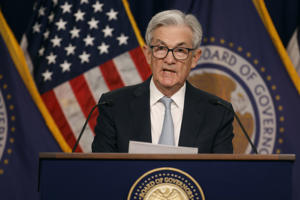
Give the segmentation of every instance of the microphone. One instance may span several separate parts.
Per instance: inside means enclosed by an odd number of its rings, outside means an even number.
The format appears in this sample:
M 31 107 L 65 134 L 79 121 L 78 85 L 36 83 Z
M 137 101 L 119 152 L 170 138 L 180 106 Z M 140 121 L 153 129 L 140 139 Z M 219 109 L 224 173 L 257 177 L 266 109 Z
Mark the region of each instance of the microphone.
M 95 109 L 96 108 L 101 105 L 112 106 L 113 106 L 113 102 L 109 100 L 105 101 L 100 102 L 94 106 L 93 107 L 89 113 L 89 114 L 82 128 L 78 138 L 77 139 L 75 144 L 72 150 L 72 153 L 74 153 L 77 147 L 82 136 L 88 122 L 92 114 Z
M 232 108 L 227 105 L 223 102 L 219 100 L 215 99 L 212 99 L 210 102 L 215 105 L 220 105 L 222 106 L 233 113 L 238 123 L 242 130 L 242 131 L 250 144 L 252 148 L 252 150 L 256 153 L 254 154 L 258 154 L 257 149 L 253 143 L 252 142 L 249 136 L 241 122 L 239 118 Z

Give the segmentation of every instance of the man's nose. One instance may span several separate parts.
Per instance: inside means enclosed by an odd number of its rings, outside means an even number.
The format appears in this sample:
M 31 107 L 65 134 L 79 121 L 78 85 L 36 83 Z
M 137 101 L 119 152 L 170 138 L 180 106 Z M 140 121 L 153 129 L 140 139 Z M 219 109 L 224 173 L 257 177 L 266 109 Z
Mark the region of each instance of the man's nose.
M 164 62 L 171 64 L 171 63 L 175 63 L 176 61 L 176 60 L 173 55 L 172 51 L 169 51 L 167 54 L 167 55 L 164 60 L 166 61 Z

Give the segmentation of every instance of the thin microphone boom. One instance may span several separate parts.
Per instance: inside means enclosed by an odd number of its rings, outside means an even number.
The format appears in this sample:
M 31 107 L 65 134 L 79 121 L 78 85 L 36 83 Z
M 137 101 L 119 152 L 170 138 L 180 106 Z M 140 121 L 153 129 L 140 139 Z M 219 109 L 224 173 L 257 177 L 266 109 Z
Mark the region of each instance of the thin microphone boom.
M 256 153 L 254 154 L 258 154 L 256 146 L 253 144 L 249 136 L 241 122 L 239 118 L 232 108 L 230 108 L 222 102 L 219 100 L 218 100 L 215 99 L 211 101 L 211 103 L 216 105 L 220 105 L 226 108 L 226 109 L 231 111 L 231 113 L 232 111 L 238 123 L 241 128 L 243 133 L 247 139 L 251 146 L 253 151 Z
M 89 114 L 82 128 L 78 138 L 77 139 L 75 144 L 72 150 L 72 153 L 74 153 L 77 147 L 82 136 L 88 122 L 92 114 L 95 109 L 96 108 L 101 105 L 113 106 L 112 105 L 114 104 L 110 101 L 103 101 L 99 103 L 94 106 L 93 107 L 89 113 Z

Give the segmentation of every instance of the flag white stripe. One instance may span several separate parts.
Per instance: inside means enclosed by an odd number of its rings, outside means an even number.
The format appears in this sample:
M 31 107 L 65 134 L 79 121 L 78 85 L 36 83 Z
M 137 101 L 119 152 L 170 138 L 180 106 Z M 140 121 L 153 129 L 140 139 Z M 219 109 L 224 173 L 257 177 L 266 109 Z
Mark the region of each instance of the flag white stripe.
M 299 34 L 299 32 L 298 27 L 293 34 L 293 35 L 289 42 L 287 49 L 287 51 L 291 60 L 293 64 L 296 69 L 297 72 L 300 76 L 300 49 L 298 43 L 299 45 L 297 38 L 297 34 Z
M 27 52 L 28 42 L 26 35 L 24 33 L 21 40 L 21 44 L 20 45 L 23 51 L 27 65 L 30 72 L 33 77 L 33 66 L 28 50 Z
M 77 139 L 81 130 L 82 127 L 86 119 L 79 105 L 71 87 L 69 83 L 70 82 L 66 82 L 53 89 L 59 104 L 66 118 L 75 137 Z M 84 153 L 85 152 L 91 152 L 91 146 L 94 136 L 89 126 L 87 126 L 85 132 L 82 137 L 79 143 Z
M 113 63 L 114 63 L 121 77 L 121 78 L 126 86 L 128 85 L 132 85 L 143 82 L 142 81 L 142 79 L 140 75 L 137 70 L 137 69 L 128 52 L 127 52 L 118 56 L 113 59 Z
M 104 79 L 101 71 L 99 67 L 94 67 L 96 68 L 93 68 L 84 73 L 84 76 L 87 83 L 94 98 L 95 102 L 98 102 L 101 95 L 102 94 L 109 91 L 109 90 Z

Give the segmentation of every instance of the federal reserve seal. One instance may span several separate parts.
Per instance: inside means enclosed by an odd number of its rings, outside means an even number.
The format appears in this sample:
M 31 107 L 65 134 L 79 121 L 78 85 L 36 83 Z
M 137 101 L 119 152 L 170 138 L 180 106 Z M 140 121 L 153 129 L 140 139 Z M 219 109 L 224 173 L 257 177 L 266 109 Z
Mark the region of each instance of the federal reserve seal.
M 205 200 L 204 194 L 202 189 L 196 180 L 192 176 L 185 172 L 175 168 L 171 168 L 166 167 L 162 168 L 157 168 L 149 171 L 144 174 L 135 182 L 131 188 L 127 200 L 171 200 Z
M 278 130 L 283 130 L 282 125 L 284 118 L 283 116 L 278 117 L 278 113 L 282 110 L 281 106 L 276 104 L 281 97 L 273 93 L 276 88 L 275 84 L 271 83 L 272 79 L 266 73 L 266 69 L 257 59 L 253 58 L 251 52 L 245 51 L 241 46 L 237 46 L 231 42 L 227 42 L 222 39 L 218 40 L 214 38 L 205 39 L 202 48 L 202 54 L 197 66 L 192 70 L 188 79 L 194 86 L 208 92 L 216 95 L 232 103 L 234 110 L 241 120 L 247 131 L 251 139 L 256 146 L 260 154 L 269 154 L 273 153 Z M 235 153 L 251 153 L 251 148 L 236 121 L 234 121 L 234 130 L 235 136 L 233 142 Z

